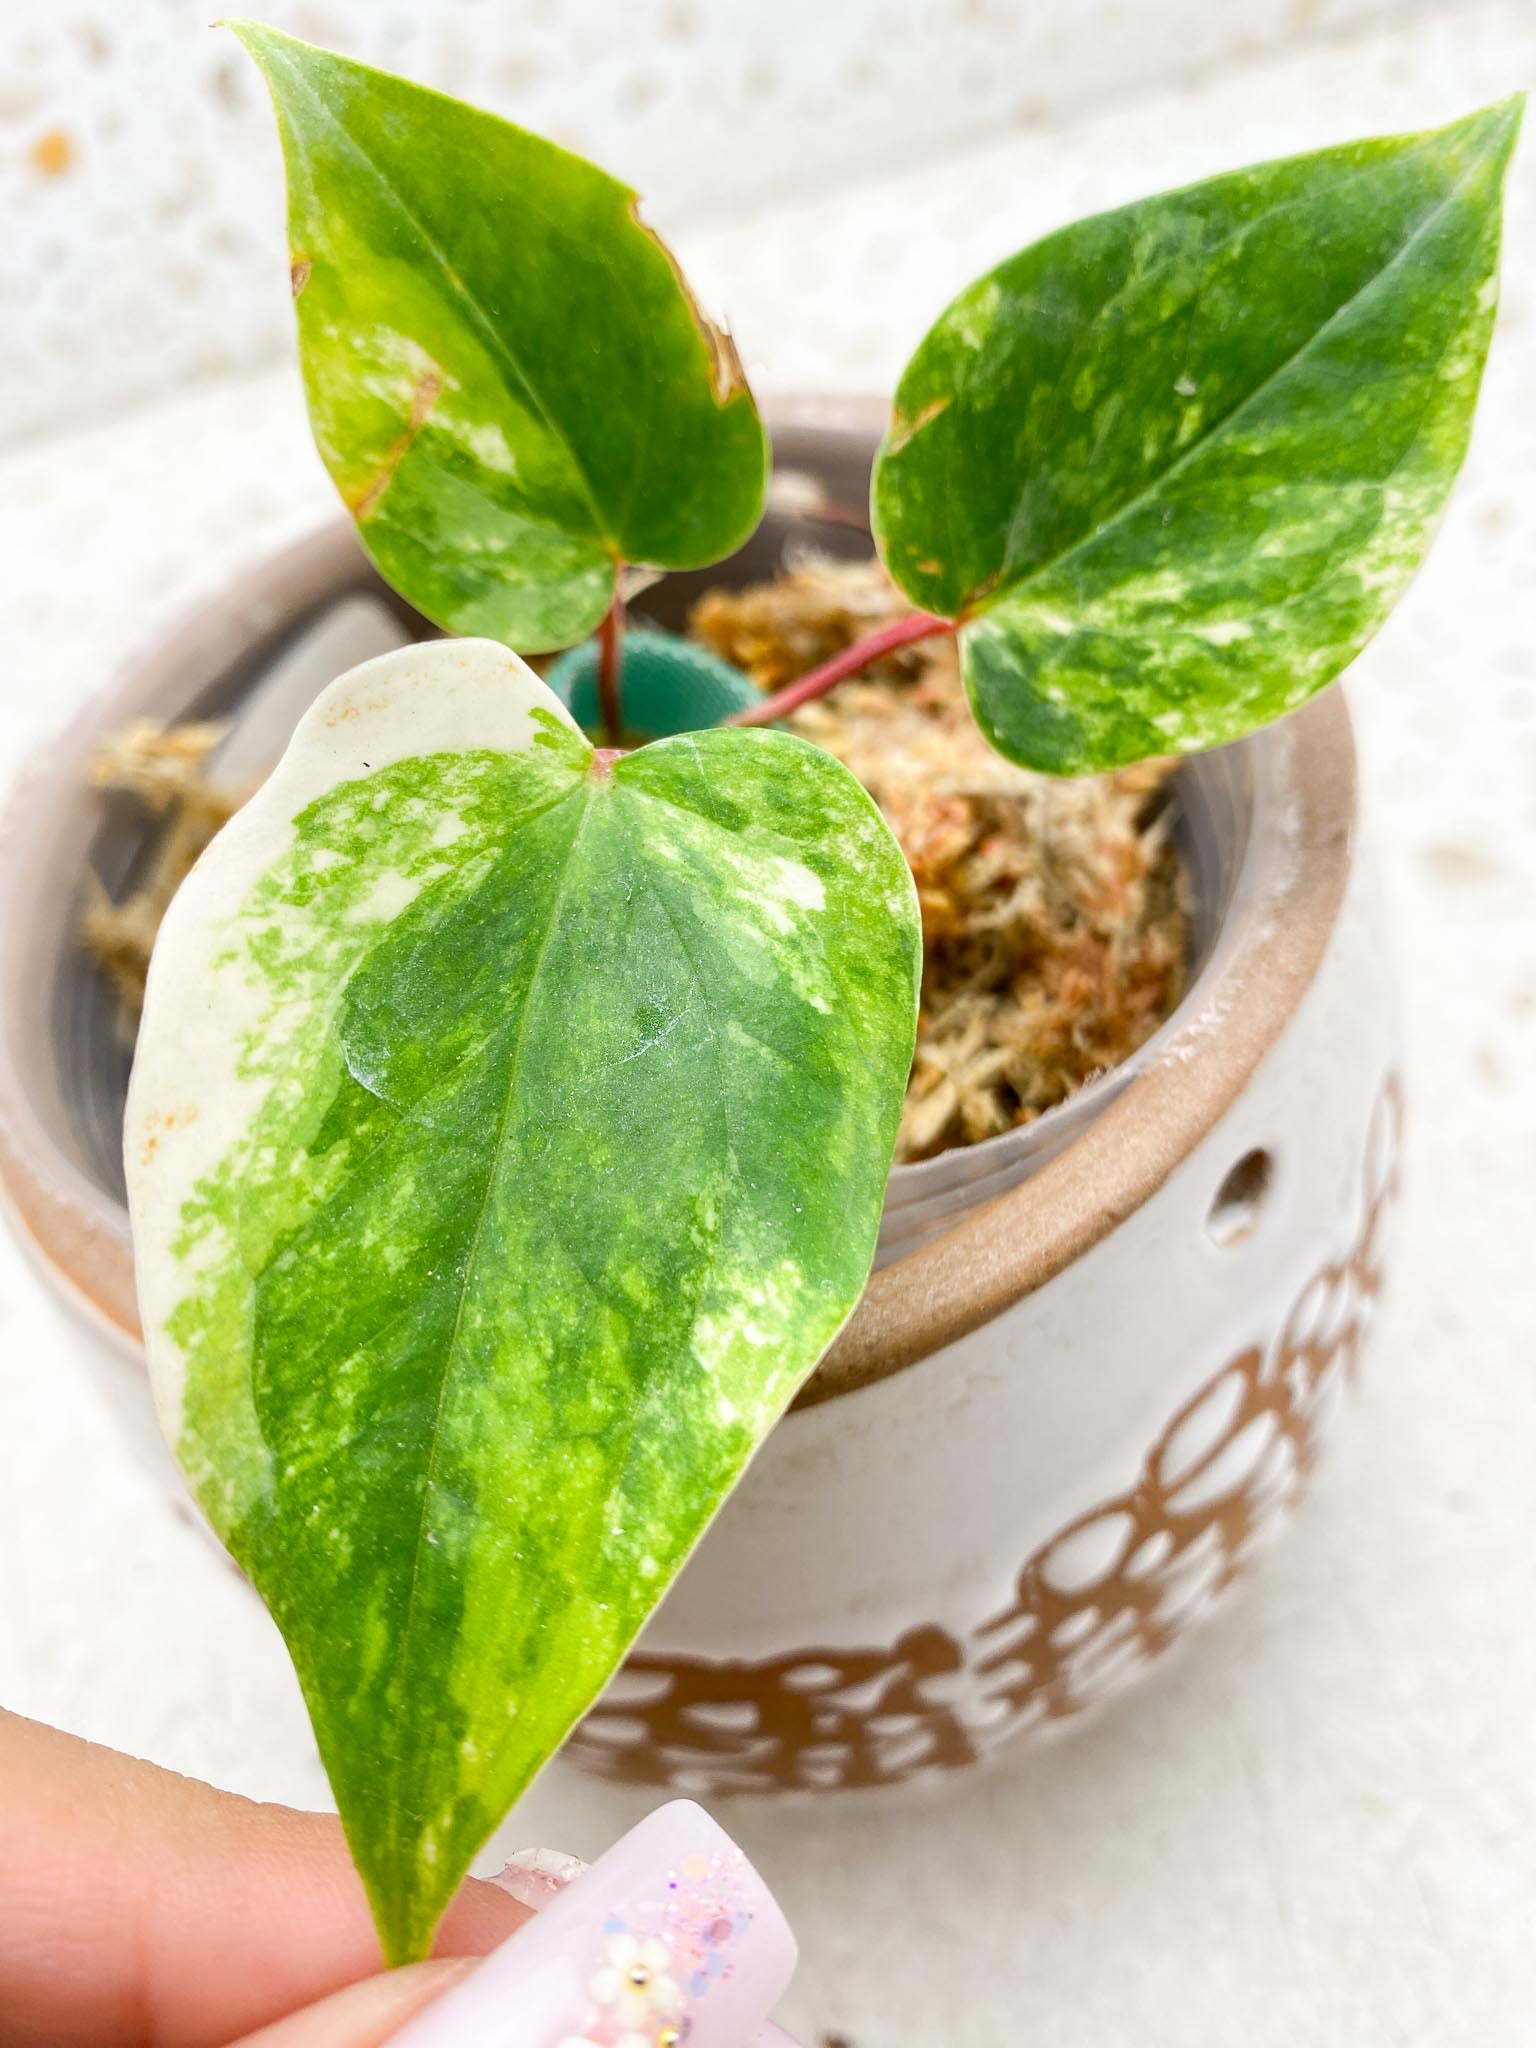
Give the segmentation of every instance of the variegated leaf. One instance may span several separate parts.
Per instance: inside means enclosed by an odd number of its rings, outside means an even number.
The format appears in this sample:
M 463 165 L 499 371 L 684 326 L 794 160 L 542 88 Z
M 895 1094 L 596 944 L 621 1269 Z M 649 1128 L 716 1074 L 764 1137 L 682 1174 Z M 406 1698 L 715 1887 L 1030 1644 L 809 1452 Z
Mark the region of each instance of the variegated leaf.
M 707 731 L 605 762 L 517 657 L 483 640 L 417 647 L 364 664 L 318 700 L 271 780 L 216 840 L 173 903 L 154 954 L 125 1139 L 144 1325 L 164 1423 L 206 1514 L 267 1600 L 291 1648 L 349 1836 L 393 1960 L 421 1954 L 472 1853 L 599 1690 L 772 1423 L 855 1305 L 870 1263 L 913 1041 L 920 946 L 914 892 L 902 855 L 870 800 L 837 761 L 779 731 Z
M 1419 562 L 1464 454 L 1495 310 L 1502 187 L 1523 104 L 1516 98 L 1429 133 L 1358 143 L 1234 173 L 1075 224 L 1029 247 L 966 290 L 931 329 L 902 377 L 872 494 L 879 546 L 894 577 L 917 605 L 959 620 L 966 684 L 980 725 L 1001 753 L 1039 769 L 1072 774 L 1220 744 L 1285 713 L 1334 678 L 1379 627 Z
M 291 261 L 303 367 L 316 443 L 380 571 L 424 614 L 460 633 L 487 633 L 527 652 L 567 645 L 591 630 L 611 603 L 618 561 L 681 569 L 719 561 L 750 534 L 761 512 L 768 468 L 765 436 L 729 337 L 702 313 L 669 251 L 639 217 L 636 193 L 575 155 L 492 115 L 249 21 L 231 24 L 261 66 L 277 109 L 288 176 Z

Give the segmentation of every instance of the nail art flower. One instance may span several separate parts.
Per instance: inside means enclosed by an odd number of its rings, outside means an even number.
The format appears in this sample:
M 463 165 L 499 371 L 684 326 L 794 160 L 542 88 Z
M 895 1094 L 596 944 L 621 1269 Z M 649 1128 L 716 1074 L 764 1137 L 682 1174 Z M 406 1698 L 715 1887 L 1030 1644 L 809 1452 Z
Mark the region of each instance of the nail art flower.
M 606 1945 L 603 1964 L 588 1984 L 591 1997 L 605 2018 L 612 2018 L 624 2035 L 634 2034 L 646 2048 L 654 2041 L 657 2024 L 675 2016 L 680 2006 L 680 1989 L 670 1972 L 673 1958 L 667 1944 L 655 1938 L 639 1938 L 627 1932 L 614 1935 Z

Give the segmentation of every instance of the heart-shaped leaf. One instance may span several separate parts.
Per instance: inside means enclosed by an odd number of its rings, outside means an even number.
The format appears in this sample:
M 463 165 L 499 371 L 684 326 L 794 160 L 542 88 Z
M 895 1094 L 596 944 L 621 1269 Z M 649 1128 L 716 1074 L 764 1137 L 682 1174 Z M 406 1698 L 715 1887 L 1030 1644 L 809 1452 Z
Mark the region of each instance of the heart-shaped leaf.
M 989 740 L 1009 758 L 1055 773 L 1106 769 L 1149 755 L 1200 750 L 1236 737 L 1300 704 L 1354 658 L 1387 614 L 1417 565 L 1464 453 L 1495 309 L 1502 186 L 1523 103 L 1512 99 L 1433 133 L 1369 141 L 1239 172 L 1078 223 L 1031 246 L 964 291 L 926 336 L 903 376 L 872 492 L 878 543 L 894 578 L 918 606 L 962 620 L 962 656 L 973 709 Z
M 421 1954 L 472 1853 L 597 1693 L 768 1429 L 854 1307 L 870 1265 L 915 1030 L 920 944 L 914 890 L 900 851 L 870 800 L 838 762 L 786 733 L 717 730 L 661 742 L 606 767 L 540 681 L 501 646 L 441 641 L 365 663 L 321 696 L 271 780 L 215 841 L 173 903 L 155 951 L 130 1099 L 126 1145 L 144 1327 L 164 1424 L 211 1522 L 266 1598 L 293 1652 L 330 1778 L 391 1959 Z
M 636 193 L 583 160 L 492 115 L 247 21 L 231 24 L 263 69 L 277 110 L 288 174 L 291 259 L 304 373 L 316 443 L 380 571 L 423 613 L 458 632 L 488 634 L 527 651 L 566 645 L 593 629 L 613 598 L 617 561 L 681 569 L 719 561 L 749 535 L 761 513 L 767 473 L 766 440 L 730 339 L 703 315 L 664 244 L 638 219 Z

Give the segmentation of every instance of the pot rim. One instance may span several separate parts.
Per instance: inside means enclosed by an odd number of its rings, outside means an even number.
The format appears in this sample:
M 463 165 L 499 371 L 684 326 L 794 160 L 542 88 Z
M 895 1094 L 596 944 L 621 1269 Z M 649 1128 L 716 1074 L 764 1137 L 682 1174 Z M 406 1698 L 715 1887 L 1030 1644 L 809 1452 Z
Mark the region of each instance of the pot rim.
M 1342 692 L 1332 687 L 1286 719 L 1237 743 L 1248 755 L 1270 831 L 1249 834 L 1238 898 L 1226 910 L 1215 956 L 1112 1097 L 1057 1156 L 932 1240 L 872 1274 L 859 1304 L 794 1404 L 806 1408 L 891 1377 L 960 1339 L 1021 1301 L 1108 1235 L 1156 1192 L 1237 1099 L 1312 984 L 1336 924 L 1351 865 L 1357 802 L 1354 743 Z M 35 758 L 12 788 L 0 826 L 0 872 L 66 855 L 91 799 L 84 767 L 105 722 L 163 714 L 228 661 L 228 650 L 271 631 L 275 621 L 348 591 L 379 588 L 348 519 L 333 520 L 244 569 L 149 643 Z M 138 1354 L 140 1335 L 127 1213 L 62 1151 L 18 1083 L 11 1047 L 18 1041 L 22 961 L 37 956 L 20 890 L 0 890 L 0 1206 L 56 1288 L 126 1355 Z M 867 435 L 872 413 L 867 401 L 811 400 L 768 409 L 773 427 Z M 61 777 L 72 777 L 79 801 L 56 801 Z M 921 1174 L 929 1161 L 894 1167 L 894 1175 Z
M 1282 721 L 1239 741 L 1270 782 L 1261 799 L 1272 831 L 1268 845 L 1255 833 L 1243 858 L 1243 895 L 1226 911 L 1217 954 L 1147 1049 L 1153 1055 L 1063 1150 L 1019 1184 L 995 1196 L 947 1232 L 871 1275 L 865 1295 L 795 1404 L 807 1407 L 887 1378 L 956 1342 L 1033 1293 L 1111 1233 L 1156 1193 L 1234 1105 L 1266 1055 L 1275 1047 L 1316 977 L 1337 925 L 1352 865 L 1358 810 L 1356 757 L 1351 723 L 1342 691 L 1333 686 Z

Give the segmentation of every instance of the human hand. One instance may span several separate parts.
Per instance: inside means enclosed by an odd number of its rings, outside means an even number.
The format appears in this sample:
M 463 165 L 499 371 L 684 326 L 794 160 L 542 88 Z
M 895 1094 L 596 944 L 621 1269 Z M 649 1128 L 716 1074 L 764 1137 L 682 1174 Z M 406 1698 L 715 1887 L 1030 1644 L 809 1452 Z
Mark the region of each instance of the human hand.
M 250 1802 L 0 1712 L 0 2048 L 379 2048 L 673 2048 L 687 2031 L 688 2048 L 793 2048 L 763 2020 L 793 1971 L 795 1944 L 772 1899 L 740 1853 L 699 1808 L 680 1802 L 654 1813 L 534 1919 L 530 1907 L 496 1883 L 469 1880 L 448 1912 L 435 1960 L 383 1975 L 364 1897 L 335 1818 Z

